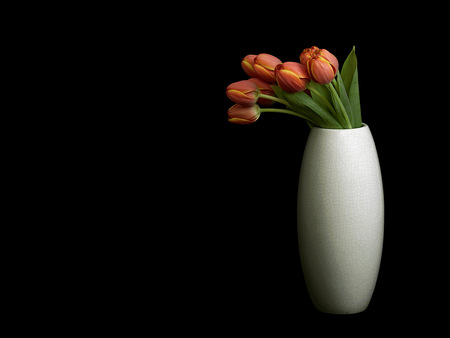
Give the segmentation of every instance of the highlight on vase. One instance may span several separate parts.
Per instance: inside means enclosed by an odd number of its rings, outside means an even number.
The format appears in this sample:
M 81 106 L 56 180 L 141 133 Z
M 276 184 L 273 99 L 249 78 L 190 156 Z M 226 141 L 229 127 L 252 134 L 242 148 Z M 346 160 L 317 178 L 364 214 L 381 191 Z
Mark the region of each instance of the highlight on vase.
M 267 53 L 249 54 L 242 59 L 241 66 L 245 73 L 249 78 L 232 83 L 226 88 L 227 97 L 235 103 L 228 111 L 228 121 L 237 124 L 249 124 L 257 121 L 262 113 L 271 112 L 288 114 L 303 118 L 311 128 L 349 129 L 362 127 L 356 52 L 354 47 L 344 62 L 340 72 L 338 59 L 328 50 L 313 46 L 303 50 L 299 57 L 299 62 L 289 61 L 283 62 L 277 57 Z

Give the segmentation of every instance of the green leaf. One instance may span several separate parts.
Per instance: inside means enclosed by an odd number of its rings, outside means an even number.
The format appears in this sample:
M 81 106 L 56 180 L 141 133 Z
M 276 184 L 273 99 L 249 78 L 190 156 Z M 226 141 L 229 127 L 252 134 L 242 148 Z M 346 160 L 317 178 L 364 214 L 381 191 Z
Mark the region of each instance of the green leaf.
M 342 67 L 342 73 L 341 71 L 342 78 L 345 88 L 348 94 L 350 92 L 350 88 L 355 71 L 357 67 L 357 59 L 355 51 L 355 47 L 354 45 L 352 50 L 345 61 Z
M 350 86 L 349 95 L 350 103 L 352 107 L 353 115 L 353 120 L 351 121 L 354 128 L 358 128 L 362 126 L 361 110 L 360 105 L 359 85 L 358 80 L 358 73 L 356 68 L 353 77 L 352 82 Z
M 333 105 L 337 114 L 336 118 L 344 129 L 349 127 L 344 117 L 344 113 L 339 102 L 339 95 L 334 88 L 332 83 L 328 83 L 330 84 L 327 84 L 327 87 L 330 92 L 332 100 Z
M 339 85 L 339 89 L 338 93 L 342 103 L 346 111 L 350 121 L 353 127 L 353 112 L 351 104 L 341 76 L 340 72 L 338 70 L 337 75 L 337 81 Z
M 312 98 L 320 105 L 321 105 L 328 113 L 329 109 L 322 99 L 319 98 L 314 91 L 314 90 L 318 92 L 323 98 L 329 102 L 332 102 L 330 93 L 328 90 L 325 85 L 316 83 L 317 82 L 311 81 L 310 81 L 307 88 L 310 89 Z
M 319 120 L 315 119 L 315 117 L 310 111 L 306 111 L 306 109 L 296 109 L 295 110 L 293 106 L 287 107 L 309 118 L 315 122 L 313 123 L 311 122 L 305 119 L 305 120 L 311 129 L 315 126 L 318 126 L 317 122 L 322 122 Z M 271 85 L 271 86 L 275 93 L 277 97 L 285 100 L 290 104 L 291 104 L 284 96 L 284 91 L 277 85 Z
M 283 98 L 283 90 L 277 85 L 271 85 L 271 86 L 275 93 L 277 97 L 281 98 L 282 100 Z
M 306 116 L 312 120 L 318 126 L 323 128 L 338 129 L 342 129 L 342 127 L 334 118 L 334 117 L 318 104 L 309 96 L 305 92 L 289 93 L 282 91 L 282 97 L 290 104 L 292 109 Z
M 362 126 L 361 111 L 360 105 L 359 90 L 358 76 L 357 67 L 357 59 L 354 46 L 352 50 L 345 61 L 342 68 L 342 80 L 346 89 L 350 103 L 352 111 L 351 117 L 349 116 L 353 127 L 357 128 Z

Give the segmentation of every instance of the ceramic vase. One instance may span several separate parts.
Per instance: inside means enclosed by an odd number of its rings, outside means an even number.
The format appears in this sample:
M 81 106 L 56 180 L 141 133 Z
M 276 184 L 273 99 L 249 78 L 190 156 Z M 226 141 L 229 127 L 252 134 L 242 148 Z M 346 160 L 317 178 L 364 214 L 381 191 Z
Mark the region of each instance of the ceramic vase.
M 303 272 L 310 297 L 315 307 L 322 312 L 336 314 L 350 314 L 364 311 L 369 305 L 377 280 L 382 252 L 384 223 L 384 203 L 382 179 L 376 147 L 369 127 L 364 124 L 361 128 L 349 129 L 333 129 L 313 128 L 308 138 L 303 157 L 300 174 L 298 196 L 298 233 L 300 256 Z

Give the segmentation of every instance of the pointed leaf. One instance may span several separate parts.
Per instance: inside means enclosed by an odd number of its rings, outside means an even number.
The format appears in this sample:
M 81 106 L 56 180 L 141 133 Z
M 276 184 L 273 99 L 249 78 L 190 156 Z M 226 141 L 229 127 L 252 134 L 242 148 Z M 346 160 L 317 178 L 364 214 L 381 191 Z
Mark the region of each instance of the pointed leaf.
M 355 50 L 355 45 L 345 61 L 343 65 L 341 74 L 344 85 L 347 92 L 348 94 L 350 90 L 350 87 L 354 74 L 357 67 L 357 60 Z
M 360 105 L 359 88 L 358 77 L 358 73 L 356 68 L 353 77 L 352 82 L 350 87 L 349 94 L 350 103 L 352 107 L 353 115 L 353 119 L 352 124 L 354 128 L 358 128 L 362 126 L 361 110 Z

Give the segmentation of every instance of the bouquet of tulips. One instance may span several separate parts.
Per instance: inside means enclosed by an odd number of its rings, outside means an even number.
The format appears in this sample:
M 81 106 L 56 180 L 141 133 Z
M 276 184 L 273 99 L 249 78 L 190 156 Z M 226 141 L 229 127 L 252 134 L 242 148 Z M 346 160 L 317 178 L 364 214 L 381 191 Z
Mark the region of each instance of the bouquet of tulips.
M 303 118 L 311 128 L 316 127 L 336 129 L 346 129 L 362 127 L 357 66 L 357 60 L 354 47 L 345 61 L 340 72 L 338 59 L 327 50 L 314 46 L 303 50 L 299 57 L 300 62 L 283 62 L 273 55 L 262 53 L 258 55 L 248 55 L 244 57 L 241 63 L 242 68 L 250 78 L 230 84 L 226 91 L 227 97 L 236 103 L 228 111 L 228 121 L 237 124 L 247 124 L 255 122 L 259 118 L 261 113 L 268 112 L 286 113 Z M 285 108 L 274 107 L 275 102 L 283 104 Z

